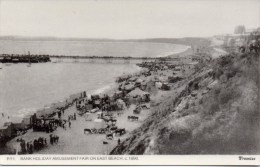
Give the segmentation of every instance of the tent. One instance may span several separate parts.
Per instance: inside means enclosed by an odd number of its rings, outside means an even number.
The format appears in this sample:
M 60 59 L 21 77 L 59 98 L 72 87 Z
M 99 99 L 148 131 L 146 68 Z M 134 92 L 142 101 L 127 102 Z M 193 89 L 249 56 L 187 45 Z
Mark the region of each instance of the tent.
M 128 93 L 128 95 L 133 96 L 131 97 L 141 96 L 141 97 L 150 93 L 146 92 L 145 92 L 141 90 L 138 88 L 135 89 Z
M 102 119 L 96 119 L 92 122 L 94 122 L 94 128 L 98 129 L 102 128 L 105 128 L 105 124 L 106 125 L 104 120 Z
M 142 83 L 143 81 L 143 80 L 139 78 L 134 82 L 138 83 Z
M 129 83 L 129 84 L 124 86 L 124 89 L 128 91 L 130 91 L 134 89 L 135 88 L 135 84 L 133 83 Z
M 93 116 L 91 116 L 93 115 L 89 113 L 85 113 L 85 117 L 84 115 L 85 119 L 85 121 L 92 121 Z

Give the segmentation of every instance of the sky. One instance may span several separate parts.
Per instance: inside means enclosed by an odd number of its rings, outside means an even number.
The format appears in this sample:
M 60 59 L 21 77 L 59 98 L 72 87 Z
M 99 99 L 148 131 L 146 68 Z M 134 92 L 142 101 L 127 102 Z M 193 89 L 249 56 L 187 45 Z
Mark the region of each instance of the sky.
M 248 28 L 260 27 L 260 0 L 0 0 L 0 36 L 20 36 L 65 37 L 88 38 L 136 39 L 137 38 L 167 38 L 190 37 L 206 37 L 226 33 L 232 33 L 236 25 L 244 25 Z

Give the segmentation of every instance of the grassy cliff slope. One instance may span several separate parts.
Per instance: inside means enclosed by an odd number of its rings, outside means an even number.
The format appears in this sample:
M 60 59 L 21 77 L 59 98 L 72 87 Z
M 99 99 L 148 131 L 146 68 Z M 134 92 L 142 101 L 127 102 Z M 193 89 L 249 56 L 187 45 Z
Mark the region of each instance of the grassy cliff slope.
M 259 55 L 255 53 L 247 53 L 243 54 L 230 54 L 226 56 L 215 59 L 209 63 L 199 64 L 193 74 L 178 82 L 172 91 L 170 98 L 161 99 L 154 103 L 151 116 L 147 118 L 141 127 L 132 132 L 132 134 L 112 151 L 111 154 L 260 154 L 260 148 L 259 144 L 260 134 L 260 128 L 259 124 L 260 120 L 259 96 L 260 92 L 259 89 L 260 85 L 259 76 L 260 76 Z

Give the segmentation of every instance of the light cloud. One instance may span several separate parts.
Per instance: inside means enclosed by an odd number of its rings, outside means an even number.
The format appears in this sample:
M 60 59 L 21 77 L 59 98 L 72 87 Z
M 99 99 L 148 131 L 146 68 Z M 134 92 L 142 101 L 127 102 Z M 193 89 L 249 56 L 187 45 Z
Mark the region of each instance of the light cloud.
M 103 0 L 36 0 L 0 0 L 0 35 L 43 36 L 72 37 L 103 38 L 143 38 L 166 37 L 170 38 L 174 37 L 195 36 L 210 36 L 216 34 L 233 32 L 234 26 L 243 24 L 247 27 L 258 27 L 260 24 L 260 1 L 258 0 L 178 0 L 154 0 L 150 1 L 146 0 L 126 0 L 122 1 L 116 0 L 111 0 L 107 1 Z

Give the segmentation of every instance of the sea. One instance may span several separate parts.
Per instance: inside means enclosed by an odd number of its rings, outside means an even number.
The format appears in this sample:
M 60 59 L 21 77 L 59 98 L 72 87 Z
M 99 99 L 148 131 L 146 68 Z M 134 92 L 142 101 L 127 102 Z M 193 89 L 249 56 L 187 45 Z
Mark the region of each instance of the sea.
M 0 114 L 3 113 L 11 117 L 22 117 L 48 105 L 55 102 L 60 101 L 68 97 L 72 94 L 85 91 L 89 94 L 94 94 L 101 93 L 109 89 L 115 85 L 115 80 L 118 76 L 136 72 L 141 69 L 134 64 L 119 63 L 115 64 L 107 63 L 64 63 L 66 62 L 56 63 L 50 62 L 48 63 L 41 63 L 33 64 L 29 67 L 25 64 L 0 64 L 1 67 L 0 72 Z M 29 50 L 31 54 L 69 55 L 68 56 L 74 55 L 87 56 L 91 55 L 100 56 L 116 56 L 149 57 L 167 56 L 168 55 L 185 51 L 188 47 L 187 46 L 170 44 L 158 43 L 130 42 L 109 42 L 77 41 L 24 41 L 20 40 L 16 41 L 10 40 L 0 40 L 0 54 L 26 54 Z

